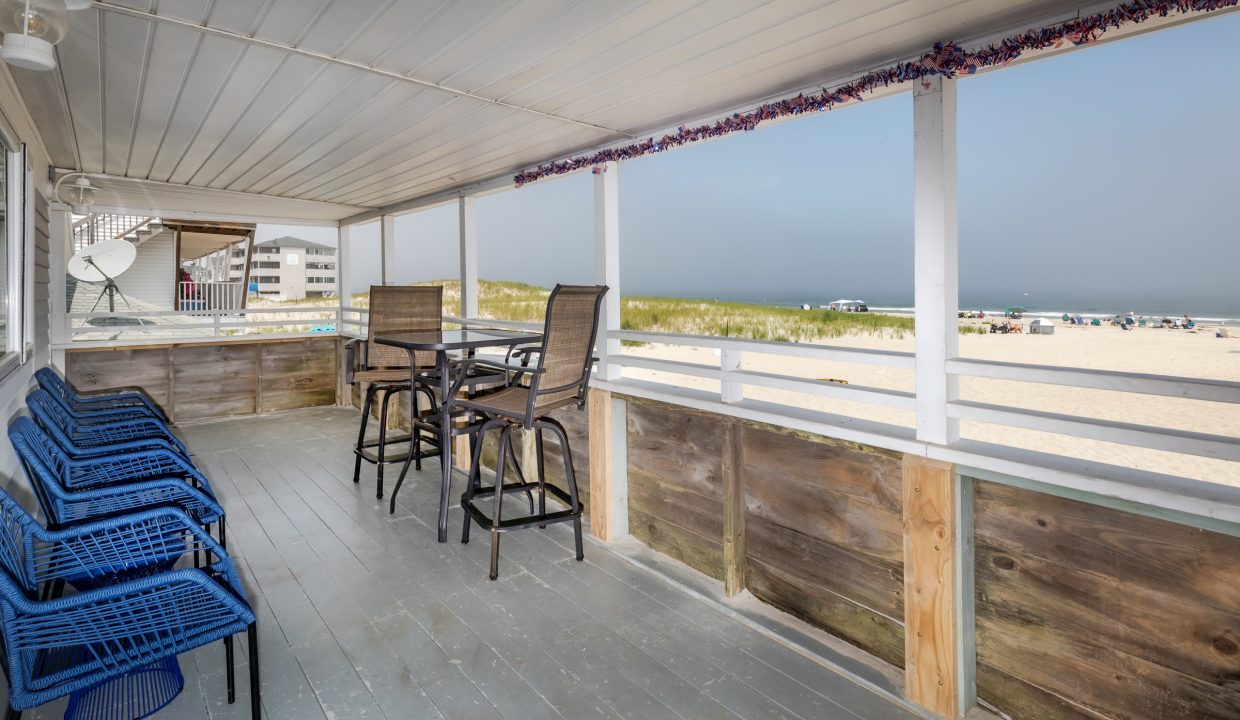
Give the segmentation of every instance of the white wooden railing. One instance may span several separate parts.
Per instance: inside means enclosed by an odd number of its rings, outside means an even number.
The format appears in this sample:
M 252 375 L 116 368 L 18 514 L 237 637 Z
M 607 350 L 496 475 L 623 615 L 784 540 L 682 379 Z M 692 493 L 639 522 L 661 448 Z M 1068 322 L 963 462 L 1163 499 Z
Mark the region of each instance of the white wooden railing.
M 72 240 L 74 254 L 92 244 L 106 240 L 129 238 L 137 239 L 140 230 L 149 235 L 159 228 L 159 218 L 146 216 L 103 213 L 93 213 L 72 224 Z
M 131 311 L 106 313 L 69 313 L 68 343 L 60 347 L 103 347 L 121 344 L 156 344 L 188 339 L 237 339 L 262 334 L 265 338 L 334 335 L 340 333 L 342 312 L 338 306 L 324 307 L 259 307 L 181 311 Z
M 180 310 L 188 312 L 206 310 L 236 310 L 242 308 L 245 289 L 243 282 L 182 282 L 178 284 L 177 296 L 179 300 Z

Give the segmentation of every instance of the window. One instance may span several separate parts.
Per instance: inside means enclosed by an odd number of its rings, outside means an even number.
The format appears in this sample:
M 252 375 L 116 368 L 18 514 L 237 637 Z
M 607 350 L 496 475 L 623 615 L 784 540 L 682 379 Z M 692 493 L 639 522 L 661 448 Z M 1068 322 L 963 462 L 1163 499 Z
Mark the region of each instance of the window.
M 257 269 L 279 269 L 281 264 L 277 261 L 252 261 L 251 267 Z
M 251 282 L 263 284 L 278 284 L 280 280 L 279 276 L 264 276 L 260 275 L 251 277 Z
M 278 247 L 274 246 L 263 246 L 255 248 L 255 254 L 279 254 L 282 250 Z
M 306 255 L 325 256 L 333 256 L 336 254 L 335 250 L 323 248 L 308 248 L 305 252 Z
M 27 310 L 26 288 L 27 266 L 25 248 L 26 229 L 33 226 L 33 186 L 28 180 L 25 152 L 10 127 L 0 119 L 0 143 L 3 147 L 0 157 L 0 221 L 0 341 L 3 354 L 0 358 L 0 377 L 4 377 L 25 361 L 27 346 L 25 328 L 33 326 L 33 317 Z
M 307 270 L 335 270 L 335 263 L 317 262 L 307 262 L 305 266 Z

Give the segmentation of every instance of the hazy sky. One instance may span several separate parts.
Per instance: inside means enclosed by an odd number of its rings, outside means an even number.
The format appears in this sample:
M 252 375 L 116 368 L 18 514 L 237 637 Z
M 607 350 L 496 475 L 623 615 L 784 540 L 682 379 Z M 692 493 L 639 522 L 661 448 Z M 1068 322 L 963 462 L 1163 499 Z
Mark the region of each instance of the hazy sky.
M 1240 135 L 1240 94 L 1227 89 L 1240 62 L 1240 13 L 1235 13 L 959 81 L 959 203 L 961 302 L 966 305 L 1017 303 L 1079 309 L 1240 313 Z M 875 305 L 912 304 L 912 95 L 904 94 L 620 164 L 623 293 L 825 302 L 838 297 L 861 297 Z M 478 199 L 480 277 L 546 284 L 593 281 L 593 177 L 586 172 Z M 457 208 L 453 205 L 398 218 L 394 277 L 401 282 L 457 276 Z M 361 229 L 352 279 L 355 289 L 378 281 L 378 226 Z M 336 232 L 264 227 L 266 232 L 330 241 Z

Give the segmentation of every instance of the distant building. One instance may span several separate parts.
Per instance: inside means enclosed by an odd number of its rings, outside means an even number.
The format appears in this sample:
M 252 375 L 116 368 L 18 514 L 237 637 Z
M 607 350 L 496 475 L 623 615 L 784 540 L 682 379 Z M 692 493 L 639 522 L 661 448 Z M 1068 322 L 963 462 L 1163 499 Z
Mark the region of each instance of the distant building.
M 323 244 L 290 236 L 255 243 L 252 256 L 249 281 L 251 286 L 257 286 L 258 296 L 277 300 L 295 300 L 334 295 L 337 285 L 337 249 Z M 244 279 L 245 249 L 236 249 L 231 252 L 229 271 L 230 280 L 239 281 Z

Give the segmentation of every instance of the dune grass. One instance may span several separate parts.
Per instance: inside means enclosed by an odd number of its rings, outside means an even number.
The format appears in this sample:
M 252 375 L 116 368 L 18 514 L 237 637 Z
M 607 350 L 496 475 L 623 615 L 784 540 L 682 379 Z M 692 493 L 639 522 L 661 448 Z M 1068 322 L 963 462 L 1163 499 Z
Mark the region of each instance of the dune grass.
M 850 313 L 825 310 L 807 310 L 711 300 L 656 297 L 624 297 L 621 310 L 621 327 L 628 330 L 731 337 L 781 342 L 810 342 L 850 335 L 874 335 L 897 338 L 914 333 L 914 319 L 910 317 L 870 313 Z M 479 285 L 479 315 L 484 318 L 528 322 L 543 321 L 549 289 L 516 282 L 480 280 Z M 438 280 L 418 284 L 444 286 L 444 313 L 451 315 L 459 314 L 460 290 L 458 280 Z M 367 292 L 353 294 L 351 305 L 366 308 L 369 300 Z M 988 332 L 983 326 L 960 324 L 961 334 Z M 310 302 L 300 301 L 301 305 L 335 305 L 335 298 Z

